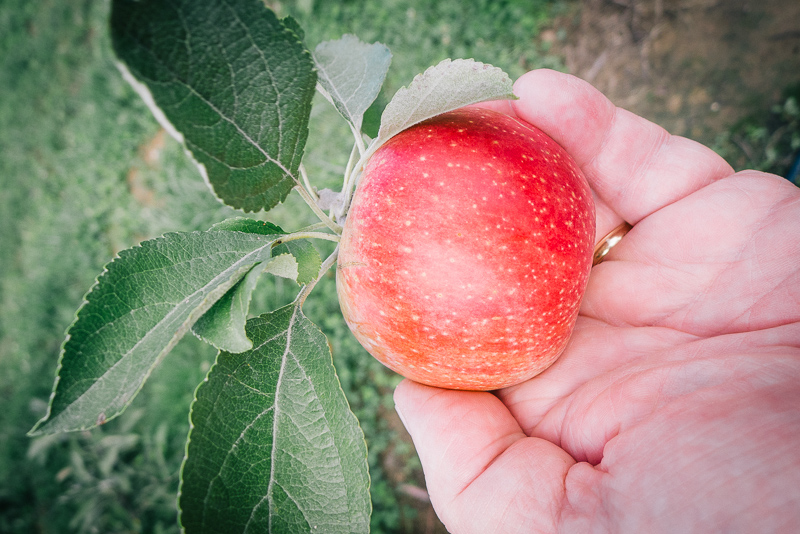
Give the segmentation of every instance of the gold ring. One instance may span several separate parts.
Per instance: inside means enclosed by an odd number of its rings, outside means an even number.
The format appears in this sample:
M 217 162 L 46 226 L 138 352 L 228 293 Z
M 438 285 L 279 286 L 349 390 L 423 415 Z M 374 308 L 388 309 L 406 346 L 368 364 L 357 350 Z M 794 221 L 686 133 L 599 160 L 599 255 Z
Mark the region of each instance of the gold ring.
M 594 249 L 593 260 L 592 266 L 595 266 L 602 262 L 610 251 L 633 227 L 625 221 L 602 238 L 597 244 Z

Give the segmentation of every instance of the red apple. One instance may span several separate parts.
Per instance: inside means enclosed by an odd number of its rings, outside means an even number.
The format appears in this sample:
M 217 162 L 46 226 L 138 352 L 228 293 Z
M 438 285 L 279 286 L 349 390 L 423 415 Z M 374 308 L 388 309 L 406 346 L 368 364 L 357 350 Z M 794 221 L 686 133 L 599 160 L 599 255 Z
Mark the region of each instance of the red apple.
M 588 184 L 572 158 L 556 143 L 537 128 L 497 112 L 472 108 L 465 108 L 437 116 L 401 132 L 381 147 L 367 164 L 344 226 L 338 259 L 337 288 L 343 315 L 358 340 L 376 359 L 403 376 L 425 384 L 451 389 L 490 390 L 518 384 L 543 371 L 557 359 L 571 336 L 591 266 L 595 231 L 594 205 Z

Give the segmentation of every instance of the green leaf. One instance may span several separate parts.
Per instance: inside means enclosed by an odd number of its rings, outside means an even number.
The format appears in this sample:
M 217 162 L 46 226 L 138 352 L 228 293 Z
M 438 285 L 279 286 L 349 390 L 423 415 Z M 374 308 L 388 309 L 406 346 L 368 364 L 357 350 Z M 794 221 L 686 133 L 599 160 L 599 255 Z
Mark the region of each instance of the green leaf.
M 89 429 L 119 415 L 132 400 L 155 366 L 188 330 L 195 321 L 257 264 L 269 260 L 273 243 L 282 235 L 265 235 L 236 232 L 209 231 L 168 234 L 124 251 L 106 267 L 79 310 L 62 349 L 56 380 L 47 415 L 36 424 L 31 434 Z
M 233 353 L 239 353 L 252 349 L 252 342 L 246 337 L 245 326 L 252 294 L 263 272 L 294 280 L 301 284 L 307 284 L 318 276 L 321 262 L 315 247 L 306 241 L 296 241 L 273 247 L 273 256 L 270 260 L 254 265 L 247 274 L 212 306 L 193 326 L 192 330 L 196 335 L 216 348 Z M 300 273 L 300 265 L 304 269 Z
M 321 263 L 319 254 L 312 244 L 305 240 L 299 240 L 281 244 L 273 247 L 272 257 L 266 262 L 255 265 L 243 278 L 211 307 L 192 327 L 193 332 L 199 337 L 219 349 L 233 353 L 239 353 L 252 349 L 252 344 L 244 332 L 251 298 L 260 277 L 263 272 L 295 280 L 299 284 L 308 284 L 318 276 Z M 232 218 L 213 225 L 212 230 L 234 231 L 267 235 L 285 233 L 282 229 L 272 223 L 245 218 Z
M 246 336 L 244 326 L 246 322 L 251 298 L 259 278 L 266 266 L 275 262 L 276 257 L 267 262 L 263 262 L 253 266 L 245 276 L 213 305 L 192 327 L 194 334 L 218 349 L 234 353 L 239 353 L 252 349 L 252 343 Z
M 305 33 L 297 20 L 290 16 L 282 18 L 281 21 L 285 27 L 293 31 L 297 35 L 300 40 L 305 40 Z
M 316 79 L 313 59 L 298 35 L 299 28 L 295 22 L 288 27 L 258 0 L 114 0 L 111 15 L 112 42 L 117 56 L 125 63 L 121 70 L 168 130 L 185 144 L 218 197 L 227 204 L 248 211 L 270 209 L 282 201 L 298 181 L 298 170 L 308 133 L 308 124 Z
M 321 259 L 318 252 L 314 246 L 306 240 L 297 240 L 282 243 L 274 247 L 272 256 L 276 258 L 283 254 L 290 254 L 294 259 L 296 263 L 293 269 L 290 263 L 272 262 L 266 272 L 295 280 L 298 284 L 303 285 L 310 283 L 318 277 L 321 264 Z M 213 226 L 211 230 L 218 230 L 235 231 L 251 233 L 287 233 L 279 227 L 268 222 L 239 217 L 223 221 Z M 286 238 L 292 237 L 289 233 Z
M 213 225 L 210 230 L 215 231 L 233 231 L 265 235 L 280 234 L 287 234 L 280 227 L 272 223 L 243 217 L 233 217 L 220 222 Z
M 342 116 L 353 124 L 356 129 L 360 132 L 364 114 L 377 97 L 383 83 L 391 61 L 391 51 L 381 43 L 366 44 L 353 35 L 344 35 L 340 39 L 321 43 L 315 48 L 314 59 L 318 67 L 319 83 L 323 89 L 322 93 L 336 108 Z
M 290 254 L 292 258 L 296 261 L 296 274 L 293 276 L 285 276 L 273 271 L 267 271 L 280 276 L 291 278 L 301 285 L 308 284 L 318 278 L 321 265 L 321 259 L 318 251 L 308 240 L 296 240 L 282 243 L 273 249 L 273 255 L 277 258 L 281 254 Z
M 459 59 L 455 60 L 447 59 L 416 76 L 409 86 L 399 89 L 382 113 L 379 135 L 371 144 L 367 152 L 367 157 L 389 139 L 401 131 L 413 125 L 435 116 L 467 105 L 489 100 L 516 99 L 513 93 L 513 84 L 509 76 L 499 68 L 472 60 Z
M 303 315 L 299 304 L 295 303 L 247 322 L 247 331 L 255 346 L 252 351 L 242 354 L 220 353 L 205 382 L 198 387 L 191 415 L 192 426 L 183 467 L 180 494 L 181 521 L 186 533 L 301 532 L 341 533 L 368 532 L 370 509 L 365 439 L 346 401 L 334 369 L 327 340 L 320 330 Z

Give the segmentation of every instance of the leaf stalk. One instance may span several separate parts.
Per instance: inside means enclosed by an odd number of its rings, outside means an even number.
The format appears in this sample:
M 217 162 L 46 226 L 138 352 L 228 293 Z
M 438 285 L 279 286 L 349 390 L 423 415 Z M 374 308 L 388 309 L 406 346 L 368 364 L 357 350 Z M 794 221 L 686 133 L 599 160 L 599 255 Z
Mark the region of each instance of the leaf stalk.
M 304 239 L 318 239 L 330 241 L 336 243 L 340 241 L 340 236 L 323 232 L 307 231 L 300 231 L 286 235 L 276 242 L 276 244 L 284 243 Z

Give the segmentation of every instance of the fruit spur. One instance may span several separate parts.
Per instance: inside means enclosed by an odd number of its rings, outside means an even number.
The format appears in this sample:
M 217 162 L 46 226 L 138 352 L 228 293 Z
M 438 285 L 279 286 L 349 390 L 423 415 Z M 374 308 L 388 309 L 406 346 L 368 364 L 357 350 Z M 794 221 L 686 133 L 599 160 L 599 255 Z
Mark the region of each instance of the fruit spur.
M 490 390 L 511 386 L 535 376 L 552 364 L 564 349 L 573 330 L 591 266 L 595 231 L 595 211 L 588 183 L 575 162 L 555 141 L 533 126 L 499 112 L 470 107 L 445 113 L 403 130 L 379 148 L 367 163 L 344 226 L 338 259 L 337 286 L 340 303 L 347 324 L 366 350 L 389 368 L 416 382 L 449 389 Z

